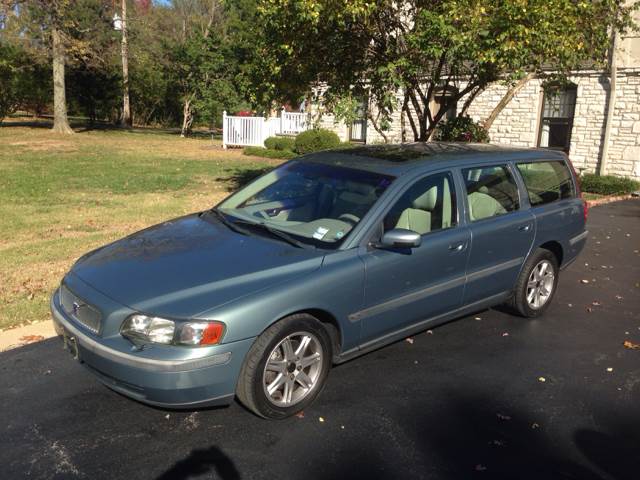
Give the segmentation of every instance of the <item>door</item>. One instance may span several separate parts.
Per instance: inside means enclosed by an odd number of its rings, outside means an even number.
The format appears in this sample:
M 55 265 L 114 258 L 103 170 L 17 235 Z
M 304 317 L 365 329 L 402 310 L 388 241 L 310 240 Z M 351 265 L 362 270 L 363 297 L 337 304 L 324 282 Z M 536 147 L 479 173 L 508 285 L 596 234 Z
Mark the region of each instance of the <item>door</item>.
M 468 305 L 502 294 L 511 290 L 533 242 L 535 225 L 533 216 L 529 210 L 521 210 L 519 192 L 510 167 L 505 164 L 500 165 L 485 166 L 462 169 L 463 180 L 466 187 L 467 212 L 468 224 L 471 231 L 471 243 L 464 303 Z
M 364 309 L 350 317 L 362 322 L 362 342 L 366 343 L 397 331 L 421 321 L 458 308 L 462 304 L 468 248 L 470 239 L 469 231 L 466 227 L 458 225 L 458 208 L 452 174 L 447 172 L 428 175 L 418 180 L 403 193 L 386 214 L 380 226 L 380 232 L 402 227 L 422 234 L 422 242 L 419 247 L 411 249 L 378 249 L 370 248 L 362 254 L 365 267 L 365 282 Z

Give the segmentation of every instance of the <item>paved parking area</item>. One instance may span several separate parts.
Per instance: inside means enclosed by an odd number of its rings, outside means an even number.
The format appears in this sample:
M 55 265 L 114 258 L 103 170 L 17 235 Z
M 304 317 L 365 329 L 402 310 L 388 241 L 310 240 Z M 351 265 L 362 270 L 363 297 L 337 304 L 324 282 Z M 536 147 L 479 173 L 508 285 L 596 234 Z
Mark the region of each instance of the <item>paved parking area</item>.
M 640 200 L 629 200 L 592 209 L 589 220 L 590 240 L 580 260 L 563 272 L 555 301 L 546 317 L 530 322 L 497 310 L 484 311 L 395 344 L 333 369 L 321 398 L 301 417 L 273 423 L 258 419 L 236 404 L 228 408 L 191 412 L 170 412 L 141 405 L 106 389 L 68 355 L 56 338 L 0 354 L 0 461 L 2 478 L 37 478 L 182 479 L 193 478 L 250 479 L 507 478 L 530 479 L 640 479 L 640 349 L 625 348 L 624 341 L 640 345 Z

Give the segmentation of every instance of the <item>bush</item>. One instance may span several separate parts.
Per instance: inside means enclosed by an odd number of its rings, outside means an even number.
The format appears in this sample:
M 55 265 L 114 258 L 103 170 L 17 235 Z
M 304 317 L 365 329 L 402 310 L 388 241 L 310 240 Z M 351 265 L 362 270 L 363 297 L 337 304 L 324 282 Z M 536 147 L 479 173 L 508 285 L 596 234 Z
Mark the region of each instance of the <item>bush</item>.
M 583 191 L 585 192 L 603 195 L 619 195 L 628 194 L 640 190 L 640 183 L 629 178 L 619 177 L 609 175 L 601 176 L 589 173 L 584 173 L 581 178 L 581 186 Z
M 341 142 L 337 134 L 331 131 L 324 129 L 312 129 L 298 134 L 295 139 L 295 152 L 302 154 L 310 153 L 333 148 L 340 146 Z
M 469 142 L 488 143 L 490 139 L 487 129 L 479 122 L 475 122 L 470 117 L 465 115 L 447 121 L 439 126 L 436 135 L 436 139 L 442 141 Z
M 295 138 L 291 137 L 279 136 L 274 136 L 266 139 L 264 143 L 266 148 L 271 150 L 290 151 L 294 151 L 295 142 Z
M 271 149 L 260 147 L 246 147 L 243 151 L 244 155 L 248 155 L 257 156 L 274 159 L 289 159 L 293 158 L 298 155 L 290 150 L 281 150 Z

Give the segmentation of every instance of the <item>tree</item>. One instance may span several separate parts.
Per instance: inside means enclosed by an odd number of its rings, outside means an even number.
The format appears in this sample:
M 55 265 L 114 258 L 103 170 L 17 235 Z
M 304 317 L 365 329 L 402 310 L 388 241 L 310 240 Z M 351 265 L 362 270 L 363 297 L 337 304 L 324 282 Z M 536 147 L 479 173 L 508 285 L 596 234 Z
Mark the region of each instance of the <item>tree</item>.
M 394 110 L 402 108 L 415 140 L 428 140 L 450 107 L 465 98 L 470 102 L 487 86 L 498 81 L 515 84 L 529 73 L 544 74 L 550 71 L 560 78 L 575 68 L 602 63 L 605 57 L 610 28 L 621 29 L 628 25 L 630 7 L 620 7 L 617 0 L 602 0 L 595 2 L 568 0 L 413 0 L 398 2 L 370 0 L 330 1 L 260 0 L 258 9 L 262 31 L 259 49 L 262 60 L 261 96 L 269 100 L 303 95 L 312 82 L 326 82 L 330 87 L 327 100 L 330 104 L 347 95 L 368 96 L 383 121 L 388 121 Z M 403 94 L 399 105 L 396 97 L 398 90 Z M 615 16 L 616 9 L 620 9 L 620 17 Z
M 129 59 L 128 34 L 127 17 L 127 0 L 122 0 L 121 7 L 121 34 L 122 32 L 121 47 L 122 73 L 123 85 L 123 106 L 122 125 L 128 127 L 132 127 L 132 121 L 130 105 L 129 86 L 129 69 L 128 65 Z

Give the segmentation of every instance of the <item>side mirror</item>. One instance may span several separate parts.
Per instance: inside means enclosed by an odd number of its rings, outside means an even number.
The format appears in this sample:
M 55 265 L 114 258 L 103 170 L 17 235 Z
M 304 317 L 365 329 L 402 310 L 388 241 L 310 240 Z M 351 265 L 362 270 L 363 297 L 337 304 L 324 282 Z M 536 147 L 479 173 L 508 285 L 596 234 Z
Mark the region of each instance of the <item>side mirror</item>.
M 384 233 L 379 243 L 374 246 L 380 248 L 415 248 L 420 246 L 422 238 L 420 234 L 411 230 L 399 228 L 396 228 Z

